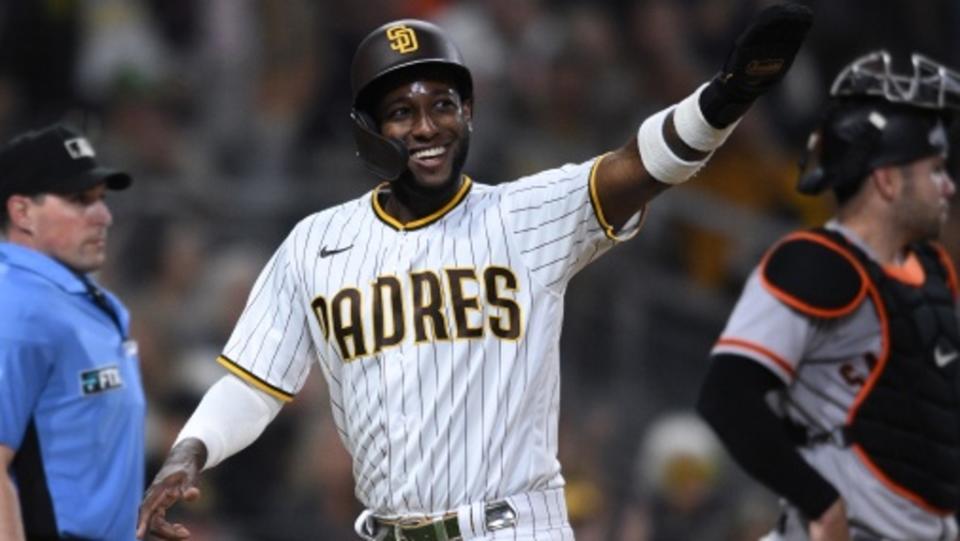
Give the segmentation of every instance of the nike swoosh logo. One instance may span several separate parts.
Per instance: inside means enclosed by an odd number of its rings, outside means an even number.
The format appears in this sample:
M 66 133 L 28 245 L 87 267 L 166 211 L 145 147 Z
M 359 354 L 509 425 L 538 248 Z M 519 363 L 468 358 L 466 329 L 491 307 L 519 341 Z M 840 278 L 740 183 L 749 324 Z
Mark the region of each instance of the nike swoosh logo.
M 341 248 L 332 249 L 328 250 L 326 246 L 322 247 L 320 253 L 320 257 L 324 258 L 340 253 L 344 252 L 352 248 L 354 245 L 351 245 Z
M 934 351 L 934 359 L 938 367 L 943 367 L 952 362 L 960 355 L 957 351 L 946 351 L 941 350 L 940 346 L 937 346 Z

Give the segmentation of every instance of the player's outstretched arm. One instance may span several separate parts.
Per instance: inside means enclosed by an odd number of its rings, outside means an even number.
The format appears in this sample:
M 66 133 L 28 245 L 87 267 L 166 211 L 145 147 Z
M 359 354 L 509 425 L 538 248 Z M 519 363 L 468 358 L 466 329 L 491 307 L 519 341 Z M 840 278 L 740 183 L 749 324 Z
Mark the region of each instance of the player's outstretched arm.
M 169 523 L 165 518 L 166 511 L 179 500 L 191 501 L 200 496 L 196 485 L 201 470 L 212 468 L 223 460 L 253 443 L 280 411 L 282 403 L 266 393 L 251 386 L 232 374 L 228 374 L 215 383 L 206 393 L 179 435 L 177 441 L 147 492 L 140 509 L 137 531 L 138 539 L 150 533 L 162 539 L 188 539 L 189 533 L 183 525 Z
M 207 449 L 203 442 L 195 438 L 189 438 L 180 442 L 172 448 L 163 465 L 148 489 L 140 508 L 136 534 L 138 539 L 145 539 L 148 533 L 165 540 L 176 540 L 189 539 L 190 531 L 181 524 L 171 523 L 166 520 L 166 511 L 180 500 L 193 501 L 200 497 L 200 491 L 196 486 L 200 471 L 207 460 Z
M 596 182 L 599 201 L 607 221 L 616 227 L 621 226 L 651 199 L 669 187 L 689 180 L 706 162 L 713 151 L 722 144 L 754 101 L 775 86 L 786 74 L 802 44 L 812 23 L 812 11 L 808 8 L 794 2 L 769 6 L 760 12 L 733 44 L 722 69 L 713 79 L 681 102 L 649 117 L 641 125 L 636 137 L 604 159 L 598 168 Z

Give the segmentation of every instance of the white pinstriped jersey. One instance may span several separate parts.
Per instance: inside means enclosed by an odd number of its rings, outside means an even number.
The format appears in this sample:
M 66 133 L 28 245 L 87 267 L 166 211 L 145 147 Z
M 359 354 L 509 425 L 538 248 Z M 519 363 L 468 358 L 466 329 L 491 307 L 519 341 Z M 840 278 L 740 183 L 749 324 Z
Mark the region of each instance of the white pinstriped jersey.
M 851 315 L 833 320 L 820 320 L 804 315 L 780 301 L 762 284 L 756 268 L 749 278 L 720 338 L 712 354 L 731 353 L 752 359 L 770 369 L 788 385 L 786 394 L 778 404 L 795 422 L 817 433 L 829 433 L 845 425 L 848 412 L 870 372 L 870 363 L 880 357 L 882 348 L 880 323 L 869 295 Z M 856 456 L 851 449 L 828 444 L 800 448 L 801 455 L 840 492 L 845 501 L 850 519 L 889 539 L 956 539 L 956 522 L 927 512 L 883 485 Z M 868 254 L 872 251 L 849 230 L 832 221 L 825 226 L 841 233 Z M 888 268 L 892 276 L 900 275 L 904 272 Z
M 229 369 L 277 397 L 289 400 L 303 385 L 312 364 L 318 362 L 329 386 L 334 422 L 352 458 L 357 498 L 379 516 L 429 515 L 454 509 L 458 506 L 564 485 L 556 455 L 559 402 L 559 349 L 564 293 L 571 276 L 640 227 L 637 216 L 616 237 L 595 208 L 592 171 L 600 159 L 555 169 L 496 186 L 475 183 L 466 178 L 459 193 L 434 215 L 403 225 L 382 211 L 378 197 L 385 185 L 360 198 L 311 215 L 296 226 L 264 268 L 220 360 Z

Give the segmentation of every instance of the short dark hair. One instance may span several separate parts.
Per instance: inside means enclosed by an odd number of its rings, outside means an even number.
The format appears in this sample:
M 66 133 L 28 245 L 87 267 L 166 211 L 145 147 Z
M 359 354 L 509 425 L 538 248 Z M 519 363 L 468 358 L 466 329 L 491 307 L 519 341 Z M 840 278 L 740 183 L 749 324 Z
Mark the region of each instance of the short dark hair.
M 9 215 L 7 211 L 7 207 L 6 202 L 8 201 L 3 201 L 2 205 L 0 205 L 0 233 L 6 233 L 10 224 Z
M 10 226 L 12 223 L 7 210 L 7 204 L 9 200 L 9 195 L 0 205 L 0 233 L 4 234 L 8 231 Z M 42 193 L 40 194 L 35 194 L 26 196 L 33 200 L 38 202 L 47 194 Z
M 833 187 L 832 190 L 838 206 L 843 206 L 849 202 L 860 190 L 866 181 L 866 176 L 857 181 L 839 185 Z

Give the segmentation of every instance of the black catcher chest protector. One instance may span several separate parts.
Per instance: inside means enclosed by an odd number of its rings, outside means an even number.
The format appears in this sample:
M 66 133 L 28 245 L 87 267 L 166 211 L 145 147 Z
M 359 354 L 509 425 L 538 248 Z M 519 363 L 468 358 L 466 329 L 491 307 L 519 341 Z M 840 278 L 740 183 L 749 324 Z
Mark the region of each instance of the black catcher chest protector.
M 829 319 L 851 314 L 868 294 L 872 300 L 882 329 L 882 351 L 848 413 L 843 439 L 887 487 L 925 509 L 940 514 L 952 514 L 960 508 L 960 328 L 955 310 L 956 278 L 953 267 L 943 249 L 932 243 L 915 243 L 909 247 L 921 263 L 925 277 L 921 284 L 909 284 L 893 277 L 839 233 L 821 228 L 789 235 L 768 254 L 762 267 L 763 282 L 770 292 L 795 309 L 812 316 Z

